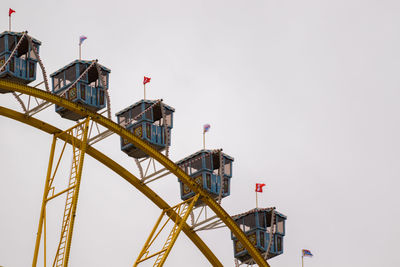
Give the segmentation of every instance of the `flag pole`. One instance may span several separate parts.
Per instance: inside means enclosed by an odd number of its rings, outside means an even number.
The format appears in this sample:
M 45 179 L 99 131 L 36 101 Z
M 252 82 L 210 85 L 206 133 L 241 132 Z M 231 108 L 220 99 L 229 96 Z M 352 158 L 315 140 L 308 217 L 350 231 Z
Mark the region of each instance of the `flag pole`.
M 205 151 L 205 132 L 203 129 L 203 148 Z
M 79 60 L 81 60 L 81 42 L 79 45 Z
M 258 210 L 258 193 L 256 190 L 256 207 Z
M 302 267 L 304 267 L 304 255 L 302 255 Z
M 9 16 L 9 31 L 11 31 L 11 16 Z
M 146 86 L 144 82 L 144 101 L 146 98 Z

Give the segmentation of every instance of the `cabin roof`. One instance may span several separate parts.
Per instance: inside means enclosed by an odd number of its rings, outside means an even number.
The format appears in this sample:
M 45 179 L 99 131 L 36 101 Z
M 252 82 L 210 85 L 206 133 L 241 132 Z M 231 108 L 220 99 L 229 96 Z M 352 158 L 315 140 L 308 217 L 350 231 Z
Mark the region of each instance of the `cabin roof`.
M 196 157 L 204 152 L 209 153 L 214 153 L 218 151 L 216 150 L 214 150 L 202 149 L 182 159 L 175 163 L 178 165 L 183 163 Z M 230 160 L 234 161 L 234 158 L 224 153 L 222 153 L 224 157 L 228 158 Z
M 254 213 L 258 211 L 259 212 L 265 211 L 269 212 L 275 209 L 275 207 L 271 207 L 267 208 L 255 208 L 246 212 L 232 216 L 232 219 L 235 220 L 239 219 L 249 214 L 250 214 Z M 274 213 L 285 219 L 287 219 L 287 216 L 275 210 Z
M 20 36 L 22 36 L 23 32 L 17 32 L 9 31 L 5 31 L 1 33 L 0 32 L 0 37 L 7 35 Z M 40 41 L 36 39 L 31 36 L 29 37 L 31 37 L 33 42 L 39 45 L 41 45 L 41 42 Z
M 92 61 L 86 60 L 79 60 L 77 59 L 67 65 L 63 67 L 51 74 L 50 73 L 50 77 L 52 77 L 62 72 L 71 66 L 78 63 L 87 64 L 91 65 Z M 111 70 L 102 65 L 98 63 L 97 63 L 100 67 L 103 70 L 109 73 L 111 72 Z
M 152 100 L 142 99 L 131 105 L 125 108 L 117 113 L 116 112 L 116 116 L 118 116 L 127 111 L 144 102 L 149 104 L 153 104 L 157 102 L 159 100 Z M 163 104 L 165 107 L 173 112 L 175 112 L 175 109 L 172 107 L 168 105 L 163 102 Z

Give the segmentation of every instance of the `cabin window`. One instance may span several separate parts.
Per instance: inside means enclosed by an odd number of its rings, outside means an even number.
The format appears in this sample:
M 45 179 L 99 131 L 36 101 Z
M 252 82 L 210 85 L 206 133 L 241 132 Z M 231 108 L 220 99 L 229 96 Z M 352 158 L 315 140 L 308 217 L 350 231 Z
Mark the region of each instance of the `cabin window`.
M 8 36 L 8 51 L 10 51 L 10 52 L 14 49 L 15 45 L 15 40 L 14 36 Z
M 259 225 L 259 227 L 264 228 L 266 228 L 266 223 L 264 213 L 258 213 Z
M 220 160 L 220 154 L 218 153 L 214 153 L 212 154 L 213 174 L 217 175 L 219 174 Z
M 250 214 L 248 215 L 243 218 L 244 220 L 244 229 L 243 229 L 245 232 L 255 228 L 256 227 L 255 222 L 255 214 Z
M 163 122 L 162 119 L 162 114 L 161 105 L 155 105 L 152 109 L 153 114 L 153 118 L 154 123 L 159 125 L 161 126 Z M 151 120 L 152 118 L 147 116 L 145 117 Z M 146 104 L 146 108 L 148 107 Z
M 141 119 L 142 117 L 143 116 L 138 116 L 142 111 L 141 106 L 139 105 L 137 106 L 135 106 L 132 110 L 132 118 L 131 116 L 132 121 L 136 121 Z
M 246 219 L 247 221 L 246 217 L 250 216 L 248 215 L 244 217 L 243 217 L 242 221 L 243 219 L 243 221 L 241 226 L 243 227 L 241 227 L 243 232 L 245 232 L 251 229 L 250 228 L 250 227 L 246 225 Z
M 16 64 L 20 65 L 18 66 L 17 67 L 17 72 L 19 69 L 19 74 L 20 76 L 26 78 L 24 77 L 28 78 L 28 65 L 26 60 L 19 60 L 21 61 L 17 61 Z
M 108 72 L 104 71 L 106 70 L 101 70 L 102 80 L 104 84 L 105 87 L 108 88 Z
M 167 112 L 166 116 L 166 120 L 165 124 L 168 126 L 171 126 L 172 124 L 172 112 L 170 111 L 168 112 Z
M 98 79 L 99 81 L 99 87 L 101 87 L 105 89 L 106 87 L 105 78 L 100 70 L 100 75 Z
M 260 236 L 260 246 L 264 248 L 265 246 L 265 236 L 263 231 L 261 231 L 259 232 Z
M 21 59 L 26 60 L 27 58 L 27 54 L 24 54 L 17 56 Z
M 229 176 L 231 176 L 231 161 L 225 158 L 224 173 Z
M 202 169 L 202 162 L 201 157 L 199 157 L 195 159 L 190 165 L 191 174 L 193 174 Z
M 54 90 L 56 90 L 62 88 L 64 85 L 64 73 L 62 72 L 53 77 L 54 81 Z
M 277 229 L 277 225 L 275 224 L 273 224 L 272 227 L 272 232 L 275 233 L 278 231 L 275 229 Z M 270 228 L 271 230 L 271 227 Z
M 267 225 L 267 229 L 266 227 L 267 233 L 271 233 L 271 225 L 270 227 L 268 223 Z
M 145 105 L 145 111 L 146 109 L 145 115 L 144 113 L 146 119 L 151 120 L 152 120 L 152 111 L 151 109 L 147 109 L 152 105 L 147 103 Z
M 209 190 L 211 190 L 211 174 L 207 173 L 206 174 L 206 185 Z
M 93 95 L 94 89 L 90 87 L 89 86 L 87 90 L 88 94 L 88 98 L 89 98 L 88 104 L 93 104 Z
M 99 98 L 100 96 L 99 102 L 101 103 L 99 103 L 101 106 L 104 105 L 104 90 L 100 90 L 100 91 Z
M 35 64 L 33 62 L 29 62 L 29 78 L 34 78 L 35 68 Z
M 187 163 L 181 163 L 179 166 L 185 173 L 189 175 L 189 169 L 186 164 Z
M 0 36 L 0 54 L 4 52 L 5 50 L 5 39 L 3 35 L 1 38 Z
M 284 234 L 284 221 L 282 220 L 278 220 L 277 225 L 277 232 L 283 234 Z
M 19 57 L 24 56 L 24 58 L 27 58 L 29 50 L 29 43 L 27 38 L 25 36 L 24 38 L 20 44 L 17 50 L 17 56 Z M 18 43 L 21 39 L 21 37 L 18 37 L 17 40 Z
M 208 152 L 207 155 L 206 153 L 204 157 L 205 163 L 205 168 L 211 170 L 212 170 L 211 160 L 211 156 Z
M 282 251 L 282 237 L 278 236 L 277 236 L 276 240 L 277 244 L 276 243 L 277 247 L 277 251 L 280 252 Z
M 83 74 L 86 69 L 87 68 L 85 64 L 79 64 L 79 77 Z M 87 82 L 87 75 L 88 74 L 84 75 L 80 81 L 84 81 Z
M 37 58 L 34 52 L 34 50 L 35 48 L 38 53 L 38 47 L 35 43 L 33 47 L 30 47 L 29 56 L 32 60 L 33 59 L 37 60 Z
M 99 85 L 99 80 L 97 79 L 93 81 L 89 84 L 92 88 L 97 88 Z
M 165 108 L 165 106 L 164 105 L 165 115 L 165 122 L 162 114 L 161 105 L 156 105 L 152 108 L 152 112 L 153 118 L 149 117 L 145 117 L 151 120 L 153 120 L 154 123 L 160 126 L 165 124 L 167 126 L 171 126 L 172 124 L 172 112 Z M 146 108 L 148 107 L 146 103 Z
M 68 84 L 73 83 L 76 79 L 76 72 L 75 65 L 71 66 L 65 70 L 65 76 L 66 84 Z
M 91 87 L 97 87 L 99 86 L 98 81 L 99 75 L 98 77 L 98 72 L 95 66 L 94 66 L 90 68 L 88 72 L 88 83 L 89 83 Z
M 14 72 L 15 68 L 15 63 L 14 58 L 13 56 L 9 62 L 9 68 L 10 72 Z
M 129 114 L 129 110 L 125 112 L 118 116 L 119 124 L 120 125 L 123 127 L 127 127 L 125 126 L 128 125 L 129 118 L 130 118 Z
M 124 127 L 128 124 L 129 118 L 129 111 L 125 111 L 125 112 L 118 116 L 118 121 L 120 126 L 121 125 L 123 127 Z
M 80 96 L 82 100 L 86 100 L 86 87 L 85 85 L 81 83 L 80 86 Z
M 56 76 L 52 78 L 53 80 L 53 89 L 56 90 L 60 88 L 60 81 L 58 77 Z
M 223 189 L 223 193 L 228 193 L 229 189 L 229 182 L 228 178 L 224 178 L 223 180 L 224 182 Z

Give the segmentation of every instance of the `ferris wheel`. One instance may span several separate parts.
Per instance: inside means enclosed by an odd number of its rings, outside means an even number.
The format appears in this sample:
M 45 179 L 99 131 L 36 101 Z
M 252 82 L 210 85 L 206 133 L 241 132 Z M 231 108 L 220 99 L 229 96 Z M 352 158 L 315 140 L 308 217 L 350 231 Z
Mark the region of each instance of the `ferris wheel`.
M 144 262 L 152 262 L 153 266 L 162 266 L 166 261 L 180 233 L 183 232 L 206 258 L 212 266 L 223 266 L 219 259 L 200 237 L 199 232 L 226 227 L 231 231 L 235 266 L 248 265 L 270 266 L 266 261 L 283 253 L 286 216 L 279 212 L 274 208 L 256 208 L 234 216 L 229 215 L 221 205 L 224 198 L 230 196 L 230 188 L 233 171 L 234 158 L 219 149 L 201 149 L 176 162 L 172 161 L 169 156 L 175 109 L 159 99 L 154 100 L 142 99 L 115 114 L 117 121 L 113 121 L 109 91 L 109 77 L 111 70 L 94 60 L 75 60 L 51 74 L 51 86 L 49 83 L 46 70 L 39 54 L 40 41 L 23 32 L 6 31 L 0 34 L 0 94 L 12 94 L 21 107 L 20 111 L 0 106 L 0 115 L 39 129 L 53 136 L 50 153 L 34 251 L 32 265 L 36 267 L 41 245 L 44 249 L 45 261 L 55 266 L 68 266 L 70 255 L 84 161 L 86 153 L 123 178 L 162 210 L 160 216 L 154 220 L 155 224 L 147 239 L 142 241 L 143 247 L 132 260 L 133 266 L 137 266 Z M 58 231 L 59 239 L 55 255 L 48 255 L 50 260 L 46 261 L 46 228 L 47 204 L 57 198 L 65 198 L 65 203 Z M 137 168 L 137 174 L 132 173 L 93 146 L 112 135 L 120 136 L 120 148 Z M 149 183 L 155 183 L 167 175 L 174 175 L 178 180 L 182 202 L 170 204 L 165 201 L 149 187 Z M 50 122 L 42 121 L 34 116 L 49 108 L 53 108 L 60 118 L 74 121 L 74 125 L 67 129 L 59 129 Z M 67 177 L 58 174 L 59 164 L 67 159 L 67 145 L 72 153 L 72 161 Z M 34 86 L 27 85 L 35 81 L 39 66 L 44 80 Z M 57 179 L 65 179 L 67 186 L 61 189 L 56 182 Z

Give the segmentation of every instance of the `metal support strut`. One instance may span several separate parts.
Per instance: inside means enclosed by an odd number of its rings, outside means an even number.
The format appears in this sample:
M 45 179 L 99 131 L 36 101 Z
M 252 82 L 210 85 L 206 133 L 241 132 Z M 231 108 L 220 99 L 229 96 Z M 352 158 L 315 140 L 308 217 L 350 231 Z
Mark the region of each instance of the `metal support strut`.
M 44 231 L 44 266 L 46 266 L 46 206 L 49 201 L 66 193 L 66 197 L 62 223 L 61 228 L 60 238 L 55 257 L 52 266 L 63 267 L 67 266 L 69 257 L 77 206 L 80 184 L 82 173 L 84 158 L 87 146 L 87 141 L 90 117 L 63 132 L 54 135 L 50 155 L 40 216 L 35 248 L 32 266 L 36 266 L 38 257 L 42 231 Z M 72 164 L 67 188 L 60 191 L 54 195 L 55 187 L 53 183 L 63 155 L 66 147 L 67 142 L 65 142 L 56 165 L 53 172 L 53 167 L 57 138 L 64 135 L 72 136 L 70 142 L 72 145 Z
M 195 196 L 175 206 L 165 210 L 163 210 L 145 244 L 133 266 L 137 266 L 138 264 L 147 260 L 151 258 L 156 257 L 156 259 L 153 266 L 163 266 L 181 230 L 188 217 L 199 197 L 199 195 Z M 157 252 L 150 254 L 150 248 L 165 227 L 171 219 L 168 216 L 168 218 L 158 231 L 157 230 L 164 216 L 170 213 L 174 213 L 183 219 L 177 219 L 162 248 Z

